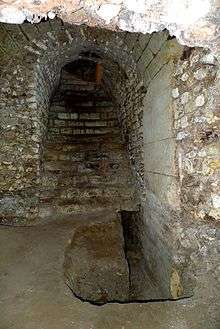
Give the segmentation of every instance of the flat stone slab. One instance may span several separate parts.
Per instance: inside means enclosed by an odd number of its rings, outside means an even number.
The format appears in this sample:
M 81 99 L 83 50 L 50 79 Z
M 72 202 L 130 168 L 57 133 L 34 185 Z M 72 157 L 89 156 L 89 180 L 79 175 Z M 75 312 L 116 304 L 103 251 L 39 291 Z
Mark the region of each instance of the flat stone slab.
M 76 296 L 81 299 L 95 303 L 103 304 L 112 301 L 128 301 L 129 297 L 129 270 L 124 250 L 124 241 L 123 232 L 120 219 L 116 213 L 112 213 L 107 219 L 96 221 L 92 223 L 84 224 L 76 229 L 73 238 L 66 251 L 64 270 L 66 282 Z

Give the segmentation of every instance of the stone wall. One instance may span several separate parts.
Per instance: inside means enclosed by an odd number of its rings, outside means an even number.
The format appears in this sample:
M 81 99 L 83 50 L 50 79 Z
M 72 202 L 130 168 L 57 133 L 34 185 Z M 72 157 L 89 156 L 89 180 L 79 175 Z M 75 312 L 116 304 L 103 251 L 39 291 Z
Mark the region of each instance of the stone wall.
M 145 257 L 150 271 L 157 274 L 159 283 L 170 281 L 170 290 L 172 295 L 176 296 L 186 289 L 189 294 L 195 280 L 204 280 L 204 286 L 208 285 L 207 278 L 217 273 L 216 265 L 217 249 L 217 222 L 219 218 L 219 208 L 218 201 L 219 189 L 216 184 L 219 179 L 219 168 L 218 103 L 219 67 L 213 55 L 202 49 L 184 50 L 175 66 L 171 61 L 163 67 L 156 78 L 152 80 L 144 100 L 144 163 L 146 183 L 146 197 L 143 203 L 146 230 L 142 232 L 142 243 L 146 250 Z
M 2 70 L 2 91 L 1 104 L 2 142 L 1 149 L 4 179 L 0 181 L 2 185 L 1 192 L 1 220 L 5 223 L 15 222 L 22 223 L 32 223 L 31 217 L 36 220 L 38 211 L 36 206 L 38 195 L 37 189 L 41 172 L 41 163 L 43 142 L 45 138 L 45 133 L 50 99 L 57 86 L 62 66 L 78 57 L 81 52 L 94 49 L 107 56 L 107 65 L 115 55 L 115 44 L 118 43 L 116 57 L 120 62 L 125 57 L 122 52 L 126 53 L 121 47 L 121 39 L 112 32 L 98 33 L 94 30 L 67 26 L 63 26 L 61 21 L 57 21 L 53 26 L 48 23 L 44 23 L 37 28 L 28 24 L 21 27 L 14 25 L 1 25 L 1 32 L 2 48 L 1 56 L 7 64 Z M 122 66 L 127 66 L 129 71 L 130 67 L 134 66 L 134 61 L 130 55 Z M 110 71 L 111 76 L 117 78 L 116 71 Z M 19 44 L 15 43 L 18 38 L 21 40 Z M 10 114 L 8 109 L 12 109 Z
M 129 156 L 135 177 L 145 226 L 141 228 L 141 237 L 146 260 L 152 273 L 158 272 L 158 281 L 166 280 L 173 297 L 177 299 L 183 287 L 193 281 L 195 268 L 202 273 L 208 272 L 215 276 L 216 238 L 216 222 L 218 218 L 219 200 L 216 181 L 219 168 L 217 123 L 219 72 L 219 67 L 212 53 L 203 49 L 189 49 L 181 46 L 165 32 L 148 35 L 112 32 L 99 29 L 71 26 L 59 20 L 54 20 L 36 25 L 1 25 L 1 56 L 2 60 L 1 81 L 1 166 L 3 175 L 1 181 L 1 222 L 7 224 L 27 224 L 38 223 L 38 188 L 40 180 L 42 155 L 50 100 L 58 84 L 61 68 L 66 64 L 89 52 L 94 52 L 102 58 L 105 88 L 113 95 L 118 107 L 118 115 L 124 140 L 127 142 Z
M 32 122 L 31 138 L 35 140 L 35 153 L 33 157 L 27 149 L 21 149 L 24 154 L 19 160 L 20 167 L 25 168 L 25 164 L 22 164 L 23 157 L 28 156 L 32 161 L 34 167 L 29 177 L 25 171 L 17 180 L 13 179 L 18 169 L 6 170 L 7 177 L 4 181 L 9 183 L 10 187 L 6 184 L 6 190 L 11 189 L 11 194 L 16 194 L 24 185 L 24 189 L 29 185 L 36 190 L 38 184 L 41 170 L 42 146 L 43 148 L 50 99 L 58 83 L 61 67 L 87 50 L 96 52 L 103 58 L 104 80 L 106 87 L 110 90 L 120 108 L 118 113 L 124 137 L 128 145 L 131 160 L 138 183 L 143 192 L 145 187 L 144 178 L 143 146 L 142 103 L 143 97 L 151 80 L 161 67 L 176 55 L 169 45 L 177 44 L 175 40 L 167 40 L 168 36 L 166 32 L 150 35 L 143 35 L 127 33 L 117 33 L 86 28 L 63 25 L 62 21 L 46 22 L 36 26 L 25 24 L 21 27 L 16 25 L 2 25 L 2 57 L 6 60 L 8 55 L 11 66 L 7 68 L 7 76 L 18 75 L 19 83 L 14 80 L 15 85 L 9 85 L 10 78 L 4 82 L 9 87 L 5 89 L 5 98 L 2 102 L 3 108 L 7 108 L 9 102 L 14 102 L 11 93 L 18 93 L 17 89 L 25 87 L 28 91 L 24 94 L 25 110 L 28 104 L 29 112 Z M 18 132 L 20 140 L 26 145 L 26 131 L 23 125 Z M 10 72 L 15 64 L 19 70 L 25 70 L 26 76 L 30 77 L 27 82 L 24 75 L 19 76 L 16 72 Z M 17 144 L 12 142 L 13 153 L 20 157 Z M 8 118 L 7 124 L 13 126 L 10 122 L 14 120 Z M 17 213 L 13 207 L 12 213 L 17 217 Z M 4 218 L 10 218 L 4 211 Z M 19 37 L 21 41 L 18 45 L 16 41 Z M 19 49 L 15 57 L 15 48 Z M 14 104 L 14 112 L 18 106 Z M 10 176 L 13 182 L 11 187 Z M 35 190 L 35 198 L 38 194 Z M 19 116 L 23 116 L 23 111 Z M 4 147 L 8 147 L 6 142 Z
M 182 210 L 190 216 L 194 217 L 198 220 L 203 219 L 210 221 L 218 220 L 220 216 L 220 200 L 218 195 L 220 191 L 217 182 L 219 178 L 220 161 L 219 134 L 219 75 L 219 66 L 213 55 L 199 49 L 194 49 L 189 57 L 179 63 L 175 75 L 173 82 L 173 88 L 172 92 L 174 113 L 174 130 L 178 144 L 176 158 L 178 165 L 180 184 L 180 194 Z
M 164 33 L 148 36 L 148 45 L 142 54 L 140 47 L 141 36 L 137 36 L 136 42 L 132 37 L 133 45 L 133 55 L 137 63 L 142 83 L 133 81 L 125 87 L 124 82 L 120 83 L 117 97 L 120 101 L 119 115 L 125 139 L 128 143 L 129 154 L 141 193 L 141 202 L 144 220 L 138 230 L 147 266 L 147 272 L 152 274 L 165 293 L 169 292 L 174 299 L 182 294 L 191 295 L 195 279 L 202 273 L 208 275 L 216 274 L 215 268 L 217 253 L 216 244 L 217 230 L 209 225 L 219 220 L 219 191 L 217 182 L 219 177 L 218 94 L 219 79 L 217 75 L 219 68 L 216 59 L 209 51 L 201 49 L 189 49 L 179 46 L 175 39 L 171 39 Z M 195 151 L 188 155 L 196 158 L 190 166 L 190 178 L 184 166 L 188 164 L 186 152 L 191 149 Z M 205 152 L 200 152 L 205 147 Z

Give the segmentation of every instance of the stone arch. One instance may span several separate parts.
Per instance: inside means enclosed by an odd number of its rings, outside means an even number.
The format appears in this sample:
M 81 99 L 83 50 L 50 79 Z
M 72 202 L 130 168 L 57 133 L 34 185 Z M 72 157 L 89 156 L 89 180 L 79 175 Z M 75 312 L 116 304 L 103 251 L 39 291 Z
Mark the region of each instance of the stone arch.
M 59 81 L 60 71 L 64 65 L 78 58 L 80 52 L 93 51 L 98 52 L 102 57 L 107 59 L 103 65 L 110 64 L 117 67 L 112 77 L 108 77 L 108 81 L 112 78 L 111 86 L 120 75 L 124 77 L 124 70 L 130 78 L 134 76 L 137 81 L 138 79 L 135 62 L 126 47 L 123 47 L 123 42 L 118 35 L 115 36 L 113 32 L 97 33 L 95 29 L 89 29 L 86 27 L 73 27 L 68 25 L 62 26 L 62 22 L 58 20 L 53 31 L 48 31 L 48 22 L 42 23 L 42 31 L 27 24 L 22 27 L 19 32 L 22 36 L 22 40 L 19 45 L 15 43 L 14 47 L 18 49 L 17 55 L 13 59 L 16 64 L 17 69 L 14 70 L 14 66 L 3 68 L 2 73 L 8 76 L 16 76 L 16 80 L 13 81 L 13 94 L 19 95 L 20 103 L 15 105 L 18 111 L 24 104 L 30 114 L 30 127 L 18 135 L 23 144 L 28 138 L 28 131 L 32 133 L 33 144 L 38 143 L 38 151 L 34 145 L 32 150 L 28 149 L 29 155 L 24 154 L 24 167 L 29 167 L 28 161 L 26 158 L 33 154 L 33 161 L 30 169 L 32 173 L 29 178 L 23 173 L 18 174 L 19 169 L 12 170 L 12 181 L 15 174 L 20 175 L 20 180 L 11 187 L 14 194 L 23 192 L 19 191 L 25 187 L 31 189 L 34 195 L 33 208 L 33 217 L 37 217 L 37 194 L 36 189 L 39 183 L 39 179 L 41 167 L 42 148 L 47 119 L 47 114 L 51 97 Z M 26 207 L 25 198 L 19 197 L 19 203 L 27 212 L 26 216 L 30 216 L 30 207 Z M 24 76 L 28 77 L 28 84 L 22 86 L 19 82 Z M 129 54 L 126 63 L 123 59 L 125 58 L 124 54 Z M 7 94 L 6 104 L 11 105 Z M 20 89 L 23 88 L 22 100 Z M 29 196 L 27 198 L 29 204 L 31 204 Z M 56 27 L 61 25 L 61 30 Z M 121 66 L 122 70 L 117 70 Z M 9 81 L 5 81 L 6 85 Z M 43 32 L 47 31 L 46 35 Z

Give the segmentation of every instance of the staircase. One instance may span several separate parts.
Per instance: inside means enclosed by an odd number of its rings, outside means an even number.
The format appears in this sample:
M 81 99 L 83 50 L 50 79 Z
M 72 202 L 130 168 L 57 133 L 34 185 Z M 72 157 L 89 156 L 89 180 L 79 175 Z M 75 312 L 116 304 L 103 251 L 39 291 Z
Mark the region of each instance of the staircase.
M 81 214 L 104 209 L 123 210 L 133 210 L 135 206 L 135 191 L 126 150 L 121 138 L 119 126 L 114 105 L 101 86 L 97 86 L 95 82 L 86 81 L 63 70 L 61 76 L 60 85 L 52 101 L 49 114 L 47 140 L 44 148 L 42 182 L 40 193 L 40 218 L 45 219 L 64 218 L 77 214 Z

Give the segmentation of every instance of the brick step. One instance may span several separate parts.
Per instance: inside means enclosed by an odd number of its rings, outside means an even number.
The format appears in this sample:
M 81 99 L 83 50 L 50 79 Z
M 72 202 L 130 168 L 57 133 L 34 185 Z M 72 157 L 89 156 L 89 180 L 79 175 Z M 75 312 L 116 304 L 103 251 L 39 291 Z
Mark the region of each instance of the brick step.
M 92 128 L 90 129 L 103 128 L 113 128 L 118 129 L 117 121 L 115 120 L 100 120 L 96 121 L 88 120 L 90 121 L 80 120 L 67 120 L 55 119 L 51 119 L 50 118 L 48 127 L 51 128 L 69 128 L 69 127 L 74 129 L 76 128 L 85 129 Z
M 70 137 L 75 138 L 76 134 L 80 139 L 83 134 L 84 138 L 92 136 L 96 136 L 103 135 L 103 136 L 111 134 L 114 135 L 118 135 L 117 131 L 113 131 L 112 128 L 114 129 L 114 127 L 82 127 L 76 126 L 78 127 L 50 127 L 48 130 L 48 137 L 52 136 L 59 136 L 64 138 L 66 137 Z
M 117 115 L 110 112 L 105 111 L 101 112 L 95 111 L 90 111 L 86 110 L 81 111 L 80 109 L 74 110 L 68 110 L 68 111 L 64 108 L 58 112 L 54 111 L 51 111 L 48 117 L 49 119 L 53 120 L 63 120 L 80 121 L 84 122 L 89 121 L 95 122 L 104 121 L 108 122 L 109 121 L 113 121 L 118 123 Z
M 49 114 L 48 121 L 49 125 L 56 124 L 63 126 L 71 124 L 77 124 L 86 126 L 87 124 L 95 126 L 108 126 L 108 125 L 117 127 L 118 129 L 118 119 L 109 113 L 100 113 L 83 111 L 81 112 L 66 112 L 62 111 L 64 112 L 53 112 Z
M 97 84 L 95 81 L 87 81 L 82 79 L 75 75 L 71 74 L 68 73 L 63 71 L 62 73 L 61 84 L 66 81 L 72 81 L 70 82 L 78 86 L 95 86 L 96 88 Z
M 44 148 L 46 152 L 47 149 L 56 151 L 60 151 L 62 150 L 67 152 L 72 151 L 83 153 L 87 152 L 107 152 L 118 151 L 120 150 L 125 152 L 125 144 L 119 139 L 118 138 L 114 140 L 110 138 L 108 140 L 105 138 L 98 138 L 94 144 L 94 140 L 91 141 L 88 137 L 84 139 L 72 140 L 66 141 L 54 139 L 55 140 L 47 140 Z
M 91 187 L 86 186 L 85 188 L 78 188 L 74 187 L 71 189 L 62 189 L 51 191 L 45 191 L 41 192 L 40 198 L 40 202 L 52 203 L 57 205 L 74 204 L 98 204 L 102 205 L 102 203 L 111 204 L 119 201 L 127 200 L 131 200 L 134 196 L 134 191 L 125 187 L 102 187 L 104 188 L 96 187 Z
M 70 97 L 66 95 L 63 95 L 65 96 L 55 99 L 51 105 L 59 106 L 64 106 L 68 108 L 79 107 L 81 108 L 86 107 L 98 107 L 96 108 L 103 107 L 101 108 L 113 107 L 114 105 L 112 102 L 107 99 L 94 99 L 90 96 L 89 95 L 88 100 L 86 99 L 87 97 L 82 97 L 82 99 L 78 99 L 78 100 L 73 97 Z
M 121 161 L 125 161 L 127 160 L 127 156 L 125 152 L 121 149 L 116 149 L 108 152 L 96 150 L 92 151 L 88 150 L 86 154 L 84 150 L 83 149 L 83 144 L 80 150 L 79 148 L 79 151 L 73 150 L 69 148 L 55 150 L 51 147 L 46 147 L 44 153 L 43 158 L 44 156 L 44 161 L 55 161 L 59 160 L 64 161 L 75 161 L 79 163 L 82 162 L 86 165 L 90 163 L 93 164 L 97 163 L 97 164 L 101 161 L 105 161 L 108 165 L 112 165 Z
M 48 202 L 41 202 L 40 204 L 40 208 L 46 208 L 51 211 L 55 210 L 55 213 L 60 214 L 58 215 L 65 214 L 76 214 L 89 212 L 107 209 L 113 209 L 117 211 L 124 210 L 131 210 L 131 211 L 135 209 L 134 202 L 129 198 L 125 199 L 127 198 L 122 199 L 121 196 L 119 199 L 118 197 L 110 201 L 108 196 L 107 198 L 102 198 L 102 199 L 98 201 L 93 199 L 91 199 L 85 202 L 80 202 L 72 200 L 71 200 L 64 202 L 59 202 L 59 200 L 55 200 L 54 203 Z
M 60 96 L 58 95 L 70 94 L 78 96 L 84 96 L 82 95 L 88 96 L 86 95 L 91 95 L 95 97 L 102 97 L 109 98 L 105 91 L 104 90 L 100 88 L 96 88 L 96 86 L 86 85 L 82 86 L 78 86 L 67 81 L 63 84 L 62 85 L 59 90 L 59 91 L 55 97 Z
M 77 203 L 68 204 L 62 205 L 53 204 L 44 202 L 40 204 L 39 209 L 39 215 L 42 220 L 53 220 L 57 219 L 60 220 L 68 218 L 69 216 L 71 217 L 77 214 L 88 214 L 97 213 L 101 211 L 118 211 L 122 210 L 133 211 L 137 210 L 134 204 L 131 203 L 131 200 L 124 200 L 121 203 L 120 200 L 115 200 L 115 202 L 109 204 L 108 200 L 102 204 L 93 202 L 83 204 Z M 87 215 L 85 218 L 87 219 Z
M 85 112 L 89 114 L 92 113 L 97 113 L 97 118 L 103 118 L 99 115 L 107 114 L 109 118 L 117 118 L 117 113 L 113 106 L 105 107 L 101 107 L 91 106 L 87 107 L 85 106 L 81 107 L 79 106 L 75 106 L 75 104 L 74 103 L 70 105 L 70 103 L 67 108 L 64 103 L 62 106 L 61 104 L 53 103 L 51 104 L 49 116 L 51 112 L 52 114 L 63 113 L 83 113 Z
M 120 187 L 126 186 L 127 187 L 133 188 L 134 184 L 133 185 L 133 180 L 128 173 L 122 170 L 117 176 L 113 173 L 105 176 L 103 175 L 98 175 L 93 173 L 89 174 L 80 173 L 76 175 L 65 175 L 65 173 L 58 173 L 45 172 L 42 180 L 41 185 L 43 189 L 52 190 L 56 190 L 57 188 L 61 188 L 65 187 L 66 188 L 70 187 L 79 188 L 87 186 L 96 187 L 101 187 L 105 186 L 107 187 L 111 187 L 115 186 Z
M 85 106 L 94 107 L 112 107 L 115 105 L 112 102 L 104 99 L 92 99 L 89 96 L 87 101 L 85 98 L 80 100 L 72 99 L 65 97 L 65 102 L 67 105 L 67 107 L 72 105 L 82 107 L 87 107 Z
M 68 161 L 56 160 L 54 161 L 46 161 L 44 164 L 44 168 L 45 172 L 53 171 L 60 172 L 60 171 L 67 172 L 75 174 L 84 173 L 84 174 L 93 172 L 99 174 L 100 172 L 104 172 L 105 168 L 105 162 L 103 165 L 101 161 L 97 161 L 84 163 L 80 161 Z M 124 161 L 118 162 L 117 163 L 112 161 L 109 166 L 106 170 L 107 172 L 107 169 L 109 173 L 113 172 L 117 169 L 117 172 L 121 169 L 125 170 L 123 171 L 129 170 L 130 167 L 129 164 L 125 164 Z
M 80 192 L 86 189 L 87 189 L 87 191 L 91 189 L 109 189 L 109 188 L 113 189 L 113 188 L 117 191 L 123 189 L 124 186 L 128 190 L 130 190 L 134 189 L 132 182 L 128 182 L 125 178 L 124 183 L 122 180 L 119 182 L 110 182 L 112 181 L 107 182 L 102 180 L 103 181 L 98 182 L 93 180 L 87 181 L 83 181 L 75 182 L 74 180 L 69 184 L 68 180 L 65 186 L 65 182 L 59 183 L 59 179 L 56 183 L 56 181 L 52 182 L 54 186 L 52 187 L 46 186 L 42 184 L 41 191 L 41 198 L 49 197 L 60 196 L 61 194 L 60 190 L 66 191 L 76 191 L 80 190 Z M 70 186 L 71 186 L 71 190 L 70 190 Z
M 113 103 L 111 99 L 105 93 L 101 92 L 95 92 L 97 91 L 91 92 L 76 92 L 73 90 L 60 90 L 54 97 L 54 101 L 61 100 L 64 98 L 68 100 L 69 99 L 71 99 L 72 102 L 80 103 L 81 102 L 97 102 L 95 101 L 101 102 L 105 102 L 112 105 L 113 107 Z
M 60 99 L 60 101 L 64 100 L 66 105 L 69 106 L 73 104 L 81 107 L 86 106 L 94 106 L 101 107 L 99 106 L 108 107 L 110 106 L 113 107 L 114 105 L 112 101 L 105 97 L 101 97 L 91 95 L 87 95 L 75 96 L 71 94 L 67 94 L 67 93 L 62 97 Z
M 105 206 L 97 205 L 79 205 L 75 204 L 66 206 L 61 206 L 53 205 L 45 203 L 43 203 L 39 205 L 39 216 L 43 222 L 48 221 L 50 221 L 59 220 L 59 221 L 67 219 L 71 216 L 71 220 L 76 215 L 81 215 L 85 214 L 86 215 L 89 213 L 96 213 L 104 211 L 106 211 L 106 207 Z M 111 209 L 113 207 L 109 207 L 111 211 Z M 87 216 L 84 217 L 87 219 Z
M 72 138 L 81 139 L 92 138 L 92 136 L 95 140 L 98 136 L 102 136 L 107 138 L 111 136 L 112 138 L 115 137 L 120 136 L 120 130 L 114 127 L 112 128 L 101 127 L 97 128 L 83 128 L 79 127 L 75 128 L 76 129 L 70 127 L 68 128 L 62 128 L 58 127 L 60 128 L 49 128 L 48 131 L 48 139 L 53 139 L 56 135 L 56 138 L 67 139 L 74 139 Z
M 92 148 L 87 144 L 85 145 L 83 144 L 77 148 L 75 145 L 69 145 L 61 144 L 64 146 L 60 148 L 58 144 L 56 148 L 53 148 L 54 144 L 46 144 L 44 154 L 44 160 L 76 160 L 85 162 L 94 161 L 100 161 L 105 160 L 111 162 L 122 160 L 127 160 L 127 155 L 122 144 L 120 148 L 119 147 L 110 149 L 110 150 L 102 148 L 102 150 L 96 148 Z M 88 151 L 85 153 L 86 149 Z
M 100 89 L 101 87 L 101 85 L 97 85 L 94 81 L 85 81 L 80 79 L 76 79 L 73 77 L 63 77 L 60 82 L 60 86 L 61 88 L 63 84 L 70 84 L 77 87 L 86 87 L 84 88 L 88 87 Z
M 114 143 L 121 139 L 121 134 L 117 133 L 113 134 L 109 134 L 89 135 L 62 135 L 49 133 L 47 137 L 47 143 L 52 143 L 50 142 L 57 143 L 65 143 L 65 141 L 68 145 L 69 143 L 76 144 L 83 144 L 83 145 L 89 142 L 89 143 L 99 145 L 103 142 L 104 143 L 107 141 L 111 141 Z
M 55 182 L 53 187 L 44 186 L 46 179 L 42 186 L 40 190 L 42 197 L 48 196 L 52 196 L 56 195 L 63 199 L 64 198 L 71 198 L 75 197 L 80 198 L 87 197 L 91 197 L 99 195 L 100 196 L 104 196 L 116 193 L 120 194 L 123 190 L 124 195 L 131 195 L 134 191 L 134 186 L 132 182 L 127 182 L 126 186 L 123 182 L 116 181 L 115 183 L 111 182 L 106 186 L 107 182 L 103 181 L 96 185 L 94 181 L 94 186 L 92 183 L 84 181 L 80 182 L 80 186 L 76 186 L 74 181 L 67 185 L 57 182 L 57 186 Z

